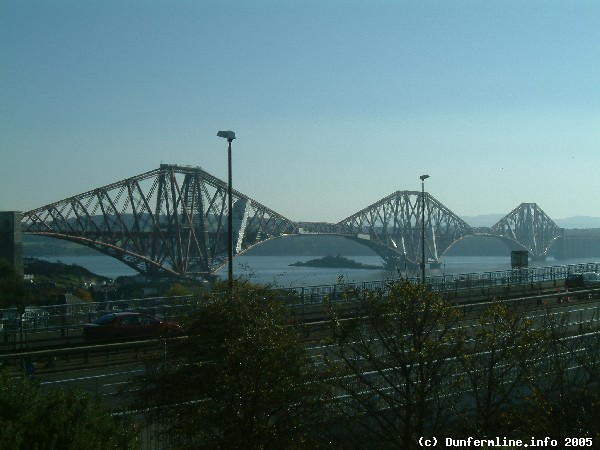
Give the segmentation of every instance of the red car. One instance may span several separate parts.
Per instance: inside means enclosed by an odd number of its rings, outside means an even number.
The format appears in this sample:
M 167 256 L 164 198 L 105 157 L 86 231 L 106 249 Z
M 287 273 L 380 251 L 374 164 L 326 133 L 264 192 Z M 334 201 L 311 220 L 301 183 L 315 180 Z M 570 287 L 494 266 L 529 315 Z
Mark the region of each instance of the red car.
M 161 320 L 150 315 L 130 312 L 117 312 L 104 315 L 85 325 L 83 331 L 83 337 L 86 342 L 93 342 L 119 340 L 137 338 L 141 339 L 148 338 L 156 338 L 176 335 L 182 333 L 182 328 L 176 323 Z

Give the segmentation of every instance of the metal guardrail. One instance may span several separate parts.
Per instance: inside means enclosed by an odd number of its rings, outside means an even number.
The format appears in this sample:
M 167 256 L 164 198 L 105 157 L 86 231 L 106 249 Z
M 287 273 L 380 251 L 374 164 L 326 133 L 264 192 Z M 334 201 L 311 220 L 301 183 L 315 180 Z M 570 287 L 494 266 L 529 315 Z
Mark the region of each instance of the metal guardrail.
M 16 308 L 0 309 L 0 341 L 7 342 L 15 337 L 15 333 L 30 333 L 38 331 L 60 331 L 62 337 L 69 337 L 70 330 L 78 329 L 100 315 L 115 311 L 131 311 L 149 314 L 159 318 L 176 320 L 189 315 L 196 311 L 202 298 L 190 295 L 175 297 L 158 297 L 100 302 L 27 307 L 21 315 Z M 600 262 L 569 265 L 464 274 L 426 277 L 425 281 L 434 290 L 441 293 L 455 292 L 481 287 L 514 286 L 545 281 L 564 280 L 570 273 L 586 271 L 600 272 Z M 291 288 L 281 288 L 282 301 L 287 305 L 293 307 L 320 304 L 326 301 L 331 303 L 348 300 L 344 292 L 355 289 L 361 290 L 384 289 L 391 279 L 376 281 Z M 422 282 L 418 276 L 408 280 L 415 283 Z
M 571 273 L 591 271 L 592 272 L 600 272 L 600 262 L 593 262 L 558 266 L 554 266 L 473 273 L 441 275 L 432 277 L 425 277 L 425 283 L 430 286 L 434 291 L 442 293 L 481 287 L 506 286 L 513 286 L 546 281 L 563 280 Z M 327 285 L 292 288 L 287 288 L 283 291 L 295 294 L 299 305 L 319 303 L 326 297 L 333 302 L 342 300 L 344 291 L 350 289 L 383 289 L 391 280 L 361 282 L 357 283 L 346 283 L 335 285 Z M 421 283 L 421 277 L 412 277 L 407 280 L 414 283 Z
M 120 311 L 131 311 L 149 314 L 162 319 L 176 319 L 197 306 L 197 298 L 190 296 L 118 300 L 114 301 L 51 305 L 46 306 L 26 307 L 22 316 L 16 308 L 0 309 L 0 332 L 11 332 L 41 330 L 66 330 L 73 326 L 80 326 L 103 314 Z

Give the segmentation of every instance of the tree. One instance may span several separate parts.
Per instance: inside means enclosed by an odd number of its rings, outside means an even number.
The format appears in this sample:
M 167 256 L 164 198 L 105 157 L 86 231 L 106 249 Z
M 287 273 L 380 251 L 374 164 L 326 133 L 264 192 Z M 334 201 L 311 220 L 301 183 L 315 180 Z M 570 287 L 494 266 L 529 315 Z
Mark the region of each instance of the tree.
M 191 295 L 191 290 L 187 287 L 179 283 L 174 283 L 170 285 L 169 290 L 164 294 L 168 297 L 177 297 Z
M 298 333 L 276 292 L 267 288 L 236 281 L 232 295 L 213 293 L 203 303 L 197 316 L 187 328 L 187 338 L 166 342 L 163 351 L 149 364 L 146 374 L 141 380 L 140 406 L 149 408 L 149 421 L 161 421 L 164 430 L 175 444 L 183 448 L 285 448 L 304 445 L 311 437 L 325 394 L 318 374 L 298 337 Z
M 462 315 L 427 287 L 401 280 L 389 284 L 381 291 L 351 291 L 348 296 L 355 299 L 356 309 L 349 314 L 348 305 L 334 314 L 333 329 L 335 342 L 329 362 L 333 372 L 337 372 L 337 384 L 349 400 L 340 409 L 354 427 L 357 422 L 365 428 L 371 441 L 382 447 L 411 449 L 418 447 L 417 440 L 419 436 L 436 434 L 444 424 L 459 385 L 456 358 L 462 346 L 462 337 L 456 327 Z
M 125 450 L 138 448 L 136 435 L 131 427 L 114 418 L 96 402 L 84 393 L 77 391 L 65 391 L 57 389 L 44 393 L 35 382 L 23 378 L 11 379 L 0 373 L 0 439 L 0 448 L 15 450 L 32 450 L 76 449 L 97 450 L 114 449 Z
M 74 295 L 79 298 L 82 302 L 89 303 L 93 301 L 93 298 L 91 293 L 87 290 L 79 287 L 80 288 L 76 288 L 73 292 L 73 296 Z
M 522 435 L 550 436 L 563 442 L 567 438 L 591 438 L 597 443 L 600 437 L 597 425 L 600 416 L 600 391 L 598 387 L 600 380 L 600 335 L 595 323 L 578 325 L 579 329 L 574 334 L 568 320 L 568 315 L 548 311 L 542 322 L 542 338 L 537 342 L 538 354 L 535 366 L 530 373 L 529 380 L 531 392 L 524 407 L 519 409 L 513 416 L 521 427 Z
M 496 436 L 500 425 L 507 426 L 513 410 L 521 406 L 528 386 L 528 376 L 531 372 L 531 364 L 540 354 L 541 331 L 534 329 L 532 322 L 523 312 L 508 308 L 504 305 L 494 303 L 476 321 L 469 334 L 469 345 L 459 360 L 462 364 L 466 385 L 465 389 L 473 403 L 465 405 L 466 409 L 456 411 L 468 433 L 473 434 Z

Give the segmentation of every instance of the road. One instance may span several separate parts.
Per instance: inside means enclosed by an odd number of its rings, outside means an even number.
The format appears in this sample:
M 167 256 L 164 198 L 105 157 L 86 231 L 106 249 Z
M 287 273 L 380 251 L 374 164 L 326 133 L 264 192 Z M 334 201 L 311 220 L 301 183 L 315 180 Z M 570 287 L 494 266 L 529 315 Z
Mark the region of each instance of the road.
M 26 334 L 22 346 L 20 341 L 4 342 L 0 360 L 10 374 L 15 375 L 30 371 L 46 387 L 63 386 L 78 387 L 94 395 L 111 398 L 134 376 L 142 372 L 144 358 L 151 352 L 162 352 L 166 341 L 139 341 L 87 346 L 82 342 L 81 327 L 68 329 L 66 334 L 59 329 L 45 330 Z M 556 292 L 551 289 L 545 294 L 506 300 L 507 306 L 524 308 L 535 323 L 549 311 L 565 316 L 573 334 L 582 333 L 585 324 L 598 322 L 600 315 L 600 299 L 593 292 L 567 296 L 564 292 Z M 311 355 L 316 357 L 328 353 L 327 346 L 322 344 L 329 335 L 329 315 L 331 305 L 320 304 L 304 306 L 293 310 L 296 318 L 304 322 L 304 339 Z M 456 306 L 465 309 L 465 320 L 461 326 L 468 327 L 474 324 L 474 318 L 494 302 L 481 302 L 474 304 Z M 336 304 L 342 308 L 348 308 L 348 314 L 355 310 L 356 305 L 348 302 Z M 115 408 L 119 402 L 109 401 Z

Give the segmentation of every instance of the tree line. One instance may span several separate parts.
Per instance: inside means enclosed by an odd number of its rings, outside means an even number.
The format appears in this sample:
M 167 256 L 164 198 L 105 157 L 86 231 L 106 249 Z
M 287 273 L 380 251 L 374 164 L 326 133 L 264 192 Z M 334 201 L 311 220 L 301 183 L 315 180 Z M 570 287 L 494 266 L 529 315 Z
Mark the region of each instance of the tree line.
M 163 431 L 175 448 L 419 448 L 418 437 L 504 436 L 529 440 L 533 436 L 599 438 L 596 423 L 600 416 L 599 385 L 600 340 L 592 325 L 573 336 L 564 316 L 548 312 L 535 324 L 524 312 L 497 303 L 479 313 L 459 311 L 425 286 L 399 280 L 379 290 L 345 290 L 352 300 L 339 307 L 330 304 L 323 341 L 306 344 L 306 327 L 282 304 L 278 290 L 237 281 L 231 295 L 213 292 L 188 327 L 188 338 L 169 342 L 148 363 L 148 370 L 139 383 L 138 407 L 147 408 L 149 422 L 161 420 Z
M 344 290 L 350 299 L 341 306 L 324 299 L 325 315 L 320 341 L 307 341 L 307 326 L 282 303 L 280 290 L 236 280 L 230 294 L 224 285 L 204 295 L 194 316 L 187 319 L 185 337 L 161 341 L 145 362 L 145 374 L 137 379 L 130 409 L 143 412 L 145 422 L 137 427 L 154 426 L 162 448 L 185 449 L 253 448 L 257 449 L 350 448 L 419 448 L 419 437 L 453 438 L 502 436 L 528 441 L 533 436 L 548 436 L 558 440 L 575 437 L 589 438 L 598 443 L 600 342 L 595 326 L 583 324 L 575 335 L 564 317 L 549 310 L 534 322 L 526 311 L 495 304 L 482 311 L 463 311 L 452 306 L 426 287 L 400 279 L 377 290 Z M 3 378 L 0 388 L 0 411 L 12 411 L 2 416 L 0 426 L 19 433 L 11 442 L 48 418 L 34 416 L 15 406 L 14 381 Z M 90 420 L 115 428 L 115 440 L 103 448 L 133 448 L 137 440 L 131 427 L 100 415 L 68 415 L 72 428 L 78 420 L 91 432 Z M 78 393 L 64 401 L 79 405 L 81 412 L 94 410 Z M 31 397 L 48 395 L 29 383 Z M 36 448 L 77 448 L 40 445 Z M 42 409 L 46 400 L 37 401 Z M 22 420 L 27 426 L 14 425 Z

